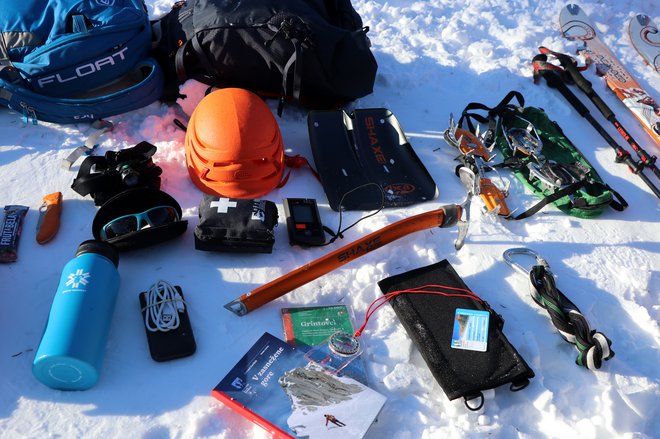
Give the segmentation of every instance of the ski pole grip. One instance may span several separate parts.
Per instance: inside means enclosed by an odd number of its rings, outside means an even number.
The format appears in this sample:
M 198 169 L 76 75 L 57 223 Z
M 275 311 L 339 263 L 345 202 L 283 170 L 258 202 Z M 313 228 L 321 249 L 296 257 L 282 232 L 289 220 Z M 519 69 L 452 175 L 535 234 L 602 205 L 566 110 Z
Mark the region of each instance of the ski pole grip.
M 576 84 L 585 94 L 590 95 L 593 93 L 593 88 L 591 82 L 586 79 L 581 73 L 574 63 L 572 59 L 568 56 L 563 54 L 556 54 L 561 64 L 571 77 Z
M 556 88 L 569 102 L 579 114 L 583 117 L 589 113 L 588 109 L 579 99 L 566 85 L 558 75 L 554 72 L 548 70 L 543 73 L 543 76 L 546 80 L 548 84 L 551 88 Z
M 592 83 L 586 79 L 574 64 L 569 60 L 564 63 L 562 59 L 562 64 L 573 80 L 576 84 L 589 98 L 607 120 L 611 120 L 614 115 L 610 108 L 605 103 L 594 91 L 593 88 Z
M 615 116 L 611 109 L 605 103 L 597 94 L 592 92 L 592 94 L 588 95 L 591 100 L 605 118 L 610 122 Z

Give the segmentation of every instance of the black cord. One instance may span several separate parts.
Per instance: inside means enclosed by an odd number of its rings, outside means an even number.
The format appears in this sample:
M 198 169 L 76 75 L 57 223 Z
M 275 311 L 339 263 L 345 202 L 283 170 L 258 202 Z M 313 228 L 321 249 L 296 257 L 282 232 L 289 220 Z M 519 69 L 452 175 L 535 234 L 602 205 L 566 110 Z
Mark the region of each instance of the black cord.
M 339 222 L 336 233 L 329 228 L 324 226 L 325 231 L 333 237 L 326 243 L 318 245 L 318 247 L 326 246 L 333 243 L 338 238 L 343 238 L 343 233 L 350 229 L 362 221 L 379 213 L 384 208 L 385 198 L 385 193 L 382 187 L 375 183 L 371 182 L 356 187 L 344 193 L 341 198 L 339 204 Z M 346 197 L 353 192 L 371 185 L 375 186 L 380 190 L 381 198 L 381 203 L 379 208 L 375 211 L 367 215 L 360 218 L 350 225 L 343 229 L 341 229 L 343 217 L 343 202 Z

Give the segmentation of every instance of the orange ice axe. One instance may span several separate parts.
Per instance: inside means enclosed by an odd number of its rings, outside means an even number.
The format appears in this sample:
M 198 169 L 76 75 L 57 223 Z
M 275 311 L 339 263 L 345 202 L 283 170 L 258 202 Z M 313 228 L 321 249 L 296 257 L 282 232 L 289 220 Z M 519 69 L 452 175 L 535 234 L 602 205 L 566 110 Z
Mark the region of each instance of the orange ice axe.
M 457 225 L 460 229 L 455 245 L 456 249 L 461 249 L 467 232 L 469 217 L 469 205 L 471 194 L 466 200 L 462 205 L 450 205 L 403 219 L 374 232 L 301 267 L 250 292 L 226 304 L 225 307 L 239 316 L 243 316 L 255 309 L 339 267 L 383 246 L 411 233 L 437 227 L 445 228 Z

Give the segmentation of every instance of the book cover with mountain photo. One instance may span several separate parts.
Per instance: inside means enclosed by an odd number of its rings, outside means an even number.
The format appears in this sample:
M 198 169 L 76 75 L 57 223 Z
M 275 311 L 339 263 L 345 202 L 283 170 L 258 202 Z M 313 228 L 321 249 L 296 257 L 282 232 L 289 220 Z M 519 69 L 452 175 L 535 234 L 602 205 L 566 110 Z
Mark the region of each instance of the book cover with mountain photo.
M 351 378 L 333 375 L 307 360 L 303 353 L 269 333 L 265 333 L 259 339 L 212 391 L 213 396 L 238 413 L 265 429 L 277 438 L 304 437 L 312 439 L 359 438 L 363 437 L 384 405 L 386 397 Z

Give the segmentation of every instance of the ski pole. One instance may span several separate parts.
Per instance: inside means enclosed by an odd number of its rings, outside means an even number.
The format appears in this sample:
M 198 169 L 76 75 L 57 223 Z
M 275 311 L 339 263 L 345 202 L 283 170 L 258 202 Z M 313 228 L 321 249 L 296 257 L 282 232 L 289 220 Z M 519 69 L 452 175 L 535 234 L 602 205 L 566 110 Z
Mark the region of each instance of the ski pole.
M 336 250 L 326 255 L 276 279 L 228 303 L 224 307 L 239 316 L 243 316 L 257 308 L 339 267 L 391 242 L 411 233 L 435 227 L 449 227 L 459 225 L 459 234 L 456 245 L 458 250 L 467 232 L 466 226 L 461 227 L 463 213 L 467 208 L 469 212 L 469 204 L 470 194 L 466 201 L 463 205 L 453 205 L 445 206 L 400 220 Z
M 570 89 L 565 84 L 557 72 L 555 66 L 547 65 L 546 60 L 547 56 L 543 54 L 536 56 L 533 60 L 535 75 L 539 75 L 545 78 L 549 87 L 557 89 L 582 117 L 586 119 L 616 152 L 616 162 L 623 163 L 627 165 L 633 173 L 639 176 L 658 198 L 660 198 L 660 189 L 658 189 L 643 171 L 645 165 L 640 162 L 636 162 L 630 155 L 630 153 L 620 146 L 598 122 L 593 118 L 588 109 Z
M 606 119 L 613 124 L 616 129 L 621 135 L 630 145 L 637 154 L 643 165 L 651 169 L 656 176 L 660 179 L 660 171 L 656 165 L 656 157 L 648 154 L 636 141 L 632 136 L 620 123 L 613 112 L 594 90 L 591 82 L 584 77 L 573 61 L 573 58 L 568 55 L 552 51 L 544 47 L 538 48 L 542 54 L 550 54 L 556 57 L 564 69 L 582 92 L 587 96 Z

